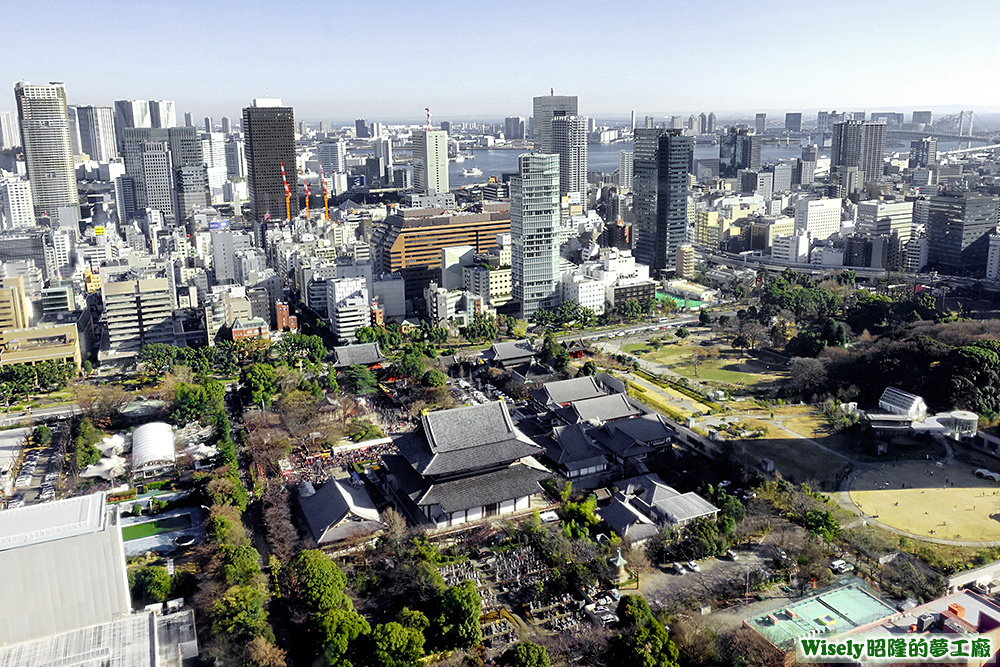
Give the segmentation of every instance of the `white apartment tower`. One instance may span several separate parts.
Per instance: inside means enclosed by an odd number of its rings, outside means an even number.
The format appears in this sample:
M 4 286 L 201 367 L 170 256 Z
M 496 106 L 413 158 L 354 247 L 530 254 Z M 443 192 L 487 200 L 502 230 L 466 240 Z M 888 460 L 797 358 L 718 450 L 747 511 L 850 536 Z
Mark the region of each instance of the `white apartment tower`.
M 551 129 L 553 148 L 551 152 L 559 156 L 560 180 L 560 196 L 579 196 L 580 202 L 585 204 L 587 192 L 588 120 L 587 116 L 561 116 L 552 118 Z
M 80 135 L 80 149 L 82 154 L 87 154 L 91 160 L 99 162 L 107 162 L 118 156 L 117 143 L 114 121 L 114 110 L 110 107 L 79 106 L 76 109 Z
M 540 309 L 554 307 L 558 299 L 559 277 L 558 267 L 559 261 L 558 229 L 560 220 L 559 171 L 559 156 L 550 154 L 521 154 L 518 175 L 510 180 L 513 297 L 521 303 L 520 317 L 527 319 Z
M 347 169 L 347 164 L 346 160 L 347 154 L 346 142 L 342 140 L 328 142 L 322 142 L 317 147 L 317 158 L 325 174 L 346 173 Z
M 619 160 L 618 184 L 620 188 L 627 190 L 631 190 L 632 186 L 633 172 L 633 152 L 621 150 Z
M 413 156 L 414 186 L 421 194 L 446 194 L 449 190 L 448 161 L 447 145 L 448 141 L 447 131 L 422 128 L 415 131 L 412 136 Z
M 18 110 L 22 142 L 31 189 L 35 215 L 56 215 L 60 207 L 79 208 L 74 162 L 70 138 L 65 89 L 63 83 L 53 83 L 46 85 L 33 85 L 23 81 L 15 84 L 14 92 Z
M 17 121 L 17 113 L 9 111 L 0 111 L 0 150 L 12 149 L 21 145 L 19 125 Z
M 11 229 L 35 226 L 35 220 L 29 182 L 19 177 L 0 178 L 0 229 Z

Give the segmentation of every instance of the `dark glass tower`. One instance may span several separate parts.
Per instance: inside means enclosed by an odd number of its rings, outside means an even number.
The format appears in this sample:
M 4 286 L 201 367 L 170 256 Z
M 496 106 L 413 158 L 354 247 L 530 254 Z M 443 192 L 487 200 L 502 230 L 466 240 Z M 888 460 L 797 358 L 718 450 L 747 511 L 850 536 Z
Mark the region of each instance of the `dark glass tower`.
M 736 178 L 741 169 L 759 170 L 761 165 L 761 136 L 750 133 L 748 127 L 729 127 L 728 133 L 722 135 L 720 142 L 720 157 L 719 174 L 721 178 Z
M 677 246 L 686 242 L 689 171 L 693 150 L 692 138 L 681 135 L 682 130 L 653 129 L 636 129 L 634 137 L 633 180 L 634 229 L 636 237 L 635 254 L 637 261 L 649 266 L 652 275 L 673 265 Z
M 291 194 L 288 216 L 295 218 L 299 211 L 295 149 L 293 108 L 282 106 L 280 99 L 255 99 L 252 106 L 243 109 L 243 124 L 249 200 L 251 218 L 255 221 L 262 221 L 266 218 L 273 220 L 282 220 L 286 218 L 285 187 L 281 171 L 282 162 Z

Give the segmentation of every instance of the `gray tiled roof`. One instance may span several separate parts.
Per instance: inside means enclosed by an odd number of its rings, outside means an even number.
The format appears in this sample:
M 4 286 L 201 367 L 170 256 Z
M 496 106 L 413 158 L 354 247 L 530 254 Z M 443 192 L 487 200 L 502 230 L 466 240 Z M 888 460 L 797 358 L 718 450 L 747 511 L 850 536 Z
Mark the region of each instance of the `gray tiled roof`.
M 549 472 L 525 465 L 516 464 L 507 468 L 486 474 L 431 485 L 423 496 L 417 500 L 418 505 L 439 505 L 444 512 L 451 512 L 480 507 L 539 493 L 541 489 L 539 482 L 551 476 Z
M 334 361 L 332 365 L 336 368 L 343 368 L 352 365 L 362 365 L 367 366 L 382 362 L 386 360 L 377 342 L 372 342 L 333 348 Z
M 353 487 L 336 481 L 329 481 L 311 496 L 300 492 L 300 505 L 312 535 L 318 544 L 323 544 L 379 529 L 378 511 L 367 492 L 362 488 Z M 341 529 L 341 522 L 355 529 L 349 530 Z
M 666 484 L 658 475 L 648 474 L 619 481 L 615 485 L 624 492 L 631 487 L 632 498 L 628 501 L 640 512 L 650 512 L 654 506 L 672 523 L 684 523 L 698 517 L 717 513 L 718 508 L 694 492 L 690 492 L 682 494 Z M 625 494 L 618 494 L 620 500 Z
M 626 396 L 621 394 L 614 394 L 574 402 L 571 406 L 577 422 L 597 421 L 604 422 L 644 414 L 644 410 Z
M 588 376 L 546 383 L 540 391 L 547 397 L 543 404 L 562 405 L 571 402 L 604 396 L 606 392 L 599 386 L 595 378 Z
M 537 455 L 542 451 L 515 427 L 504 402 L 498 401 L 489 403 L 426 413 L 422 418 L 423 433 L 395 438 L 395 445 L 419 474 L 432 476 L 447 475 L 497 467 L 527 456 Z
M 619 537 L 628 539 L 634 543 L 648 539 L 657 533 L 657 528 L 653 521 L 630 505 L 615 499 L 607 507 L 600 511 L 600 517 Z
M 620 420 L 607 425 L 608 430 L 622 433 L 627 437 L 639 442 L 647 444 L 653 442 L 666 439 L 668 440 L 676 436 L 676 432 L 667 425 L 661 416 L 654 414 L 648 414 L 629 419 Z
M 584 426 L 580 424 L 556 427 L 553 431 L 553 437 L 549 439 L 551 446 L 547 447 L 548 456 L 552 461 L 569 469 L 584 468 L 608 462 L 602 450 L 593 444 L 587 434 Z
M 537 355 L 537 351 L 527 339 L 520 340 L 495 343 L 490 348 L 488 357 L 494 361 L 500 363 L 521 362 Z

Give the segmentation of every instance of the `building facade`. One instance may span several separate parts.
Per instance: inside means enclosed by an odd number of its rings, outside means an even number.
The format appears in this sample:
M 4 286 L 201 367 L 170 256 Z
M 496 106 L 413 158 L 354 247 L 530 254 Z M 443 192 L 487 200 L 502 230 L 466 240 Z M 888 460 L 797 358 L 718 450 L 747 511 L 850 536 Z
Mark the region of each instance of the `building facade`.
M 273 98 L 259 98 L 254 100 L 252 105 L 243 109 L 244 150 L 247 167 L 247 180 L 251 217 L 255 222 L 267 219 L 278 220 L 297 217 L 299 211 L 298 184 L 295 154 L 295 134 L 293 109 L 282 105 L 281 100 Z M 286 186 L 290 196 L 286 207 Z
M 653 273 L 672 268 L 677 246 L 685 242 L 687 229 L 689 171 L 693 149 L 692 138 L 683 136 L 679 130 L 637 129 L 634 136 L 633 179 L 633 193 L 635 244 L 636 261 L 647 265 Z
M 447 193 L 449 189 L 447 135 L 445 131 L 424 128 L 414 131 L 412 139 L 413 149 L 414 185 L 420 193 L 427 194 Z
M 521 318 L 527 319 L 540 309 L 554 307 L 558 301 L 559 261 L 558 229 L 560 220 L 559 191 L 559 155 L 535 153 L 519 155 L 519 173 L 510 182 L 511 191 L 510 230 L 512 242 L 512 297 L 519 302 Z
M 60 208 L 69 207 L 79 210 L 79 206 L 65 89 L 63 84 L 33 85 L 23 81 L 15 83 L 14 94 L 17 106 L 27 173 L 31 188 L 35 216 L 57 215 Z

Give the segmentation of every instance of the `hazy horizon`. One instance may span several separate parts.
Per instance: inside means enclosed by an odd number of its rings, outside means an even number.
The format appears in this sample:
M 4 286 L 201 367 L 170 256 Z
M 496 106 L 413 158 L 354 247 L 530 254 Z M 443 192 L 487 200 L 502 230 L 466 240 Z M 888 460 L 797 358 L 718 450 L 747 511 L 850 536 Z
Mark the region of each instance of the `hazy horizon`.
M 721 123 L 735 115 L 825 110 L 901 111 L 930 110 L 944 114 L 971 109 L 987 115 L 1000 111 L 1000 88 L 985 80 L 969 45 L 992 43 L 991 29 L 1000 15 L 1000 5 L 958 1 L 947 6 L 949 15 L 965 17 L 960 30 L 939 30 L 941 4 L 917 0 L 891 12 L 857 0 L 825 5 L 778 0 L 764 9 L 746 0 L 707 0 L 697 5 L 634 0 L 626 5 L 583 1 L 539 4 L 515 0 L 498 7 L 439 0 L 415 6 L 397 1 L 330 5 L 313 0 L 293 0 L 279 5 L 257 1 L 233 5 L 179 0 L 166 5 L 104 0 L 83 4 L 54 0 L 41 9 L 35 3 L 16 3 L 5 9 L 0 35 L 11 48 L 7 54 L 8 92 L 0 97 L 0 109 L 13 110 L 13 82 L 65 81 L 70 104 L 111 105 L 115 99 L 173 99 L 180 119 L 191 111 L 199 123 L 204 116 L 237 118 L 254 97 L 279 97 L 305 121 L 361 118 L 420 122 L 424 107 L 430 107 L 436 121 L 531 116 L 531 98 L 550 91 L 580 97 L 580 113 L 602 119 L 672 115 L 715 111 Z M 32 49 L 20 45 L 44 23 L 44 48 Z

